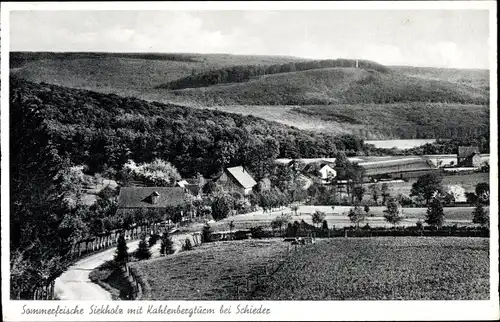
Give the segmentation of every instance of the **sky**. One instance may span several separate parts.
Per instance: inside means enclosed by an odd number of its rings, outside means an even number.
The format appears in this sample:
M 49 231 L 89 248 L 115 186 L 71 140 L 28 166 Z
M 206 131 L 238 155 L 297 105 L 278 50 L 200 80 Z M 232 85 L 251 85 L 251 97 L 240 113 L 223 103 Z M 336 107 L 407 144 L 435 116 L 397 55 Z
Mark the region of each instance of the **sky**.
M 254 55 L 281 55 L 317 59 L 332 59 L 341 58 L 373 60 L 381 64 L 457 68 L 489 68 L 489 34 L 488 11 L 482 10 L 370 10 L 244 11 L 12 11 L 10 18 L 10 51 L 93 51 L 116 52 L 219 53 Z

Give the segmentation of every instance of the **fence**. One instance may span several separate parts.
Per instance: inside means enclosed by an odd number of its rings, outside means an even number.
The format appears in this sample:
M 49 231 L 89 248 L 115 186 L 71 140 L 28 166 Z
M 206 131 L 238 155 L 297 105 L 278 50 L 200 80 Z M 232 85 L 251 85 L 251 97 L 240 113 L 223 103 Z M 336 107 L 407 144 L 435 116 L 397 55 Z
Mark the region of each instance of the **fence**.
M 80 240 L 71 244 L 64 257 L 65 265 L 67 268 L 73 263 L 80 259 L 93 254 L 116 246 L 117 245 L 120 234 L 124 234 L 126 240 L 138 240 L 143 233 L 158 233 L 162 227 L 161 223 L 154 223 L 147 225 L 137 225 L 128 229 L 124 230 L 117 229 Z M 44 283 L 34 288 L 33 293 L 33 300 L 50 300 L 55 299 L 54 289 L 55 279 L 59 276 L 55 276 Z
M 35 287 L 33 295 L 33 300 L 55 300 L 54 291 L 55 280 L 53 280 L 48 283 L 37 287 Z

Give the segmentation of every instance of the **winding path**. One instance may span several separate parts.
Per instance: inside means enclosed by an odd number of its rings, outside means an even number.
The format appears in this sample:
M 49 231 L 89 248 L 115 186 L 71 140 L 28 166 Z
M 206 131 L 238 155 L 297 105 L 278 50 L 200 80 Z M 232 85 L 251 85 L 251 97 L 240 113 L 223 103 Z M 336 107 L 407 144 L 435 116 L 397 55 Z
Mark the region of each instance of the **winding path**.
M 114 247 L 104 251 L 91 255 L 80 260 L 70 267 L 59 277 L 55 281 L 55 297 L 61 300 L 111 300 L 111 294 L 100 286 L 90 281 L 89 276 L 91 271 L 105 262 L 113 258 L 116 248 Z M 127 244 L 130 252 L 137 248 L 139 241 L 132 241 Z
M 103 251 L 93 254 L 78 261 L 67 269 L 64 273 L 55 280 L 54 292 L 56 297 L 61 300 L 91 300 L 95 301 L 102 300 L 112 300 L 111 294 L 99 285 L 94 283 L 88 278 L 91 271 L 101 265 L 105 262 L 113 259 L 116 247 L 114 247 Z M 180 249 L 182 243 L 189 234 L 175 234 L 171 236 L 176 252 Z M 139 241 L 135 240 L 127 243 L 128 251 L 132 252 L 138 248 Z M 151 248 L 153 258 L 159 256 L 160 241 Z

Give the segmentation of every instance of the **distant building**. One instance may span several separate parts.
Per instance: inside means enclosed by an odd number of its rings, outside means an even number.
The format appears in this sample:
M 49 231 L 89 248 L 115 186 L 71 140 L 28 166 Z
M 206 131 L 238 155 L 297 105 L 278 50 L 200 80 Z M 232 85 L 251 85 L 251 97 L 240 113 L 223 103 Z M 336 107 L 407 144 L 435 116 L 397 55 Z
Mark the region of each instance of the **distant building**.
M 332 168 L 334 167 L 333 163 L 327 162 L 323 162 L 317 163 L 310 163 L 305 166 L 304 171 L 307 174 L 311 176 L 319 176 L 320 180 L 324 184 L 328 183 L 330 177 L 331 178 L 336 178 L 337 174 L 337 171 Z
M 251 192 L 253 188 L 257 183 L 245 168 L 241 166 L 226 168 L 220 177 L 216 179 L 216 182 L 222 186 L 225 191 L 232 192 L 238 192 L 243 195 L 247 195 Z
M 423 175 L 433 173 L 439 174 L 442 173 L 442 169 L 437 168 L 431 161 L 425 158 L 415 157 L 413 158 L 392 159 L 384 161 L 375 161 L 358 163 L 365 171 L 365 177 L 373 179 L 380 179 L 384 178 L 397 179 L 408 179 L 417 178 Z
M 161 214 L 167 214 L 167 209 L 173 207 L 186 205 L 190 203 L 189 197 L 184 188 L 178 187 L 122 187 L 119 194 L 117 214 L 125 214 L 129 212 L 134 212 L 140 210 L 144 210 L 158 212 Z
M 324 164 L 320 169 L 321 178 L 323 183 L 327 183 L 329 178 L 336 178 L 337 174 L 336 170 L 335 170 L 327 164 Z
M 458 166 L 463 167 L 479 167 L 481 163 L 481 158 L 479 150 L 480 149 L 476 146 L 460 146 L 458 149 Z

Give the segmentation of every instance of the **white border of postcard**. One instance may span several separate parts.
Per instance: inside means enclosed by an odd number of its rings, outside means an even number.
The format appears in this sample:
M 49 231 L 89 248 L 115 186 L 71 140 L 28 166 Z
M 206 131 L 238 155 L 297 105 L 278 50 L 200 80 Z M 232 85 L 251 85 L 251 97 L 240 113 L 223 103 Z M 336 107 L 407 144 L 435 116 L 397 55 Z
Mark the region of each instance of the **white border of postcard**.
M 497 87 L 496 46 L 497 33 L 496 6 L 494 1 L 471 1 L 375 2 L 177 2 L 132 2 L 112 3 L 108 2 L 26 3 L 1 3 L 1 10 L 1 146 L 2 150 L 1 169 L 2 223 L 1 227 L 2 245 L 2 295 L 3 321 L 121 321 L 196 320 L 200 321 L 211 320 L 225 321 L 232 320 L 373 320 L 499 320 L 498 269 L 498 215 L 498 203 L 492 202 L 490 209 L 491 217 L 490 258 L 490 300 L 486 301 L 280 301 L 211 301 L 196 302 L 192 301 L 165 301 L 139 302 L 129 301 L 107 302 L 69 301 L 13 301 L 9 299 L 9 245 L 9 161 L 8 136 L 9 105 L 8 94 L 9 76 L 9 11 L 14 10 L 340 10 L 344 9 L 357 10 L 388 10 L 405 9 L 414 10 L 437 9 L 488 10 L 490 22 L 490 49 L 491 141 L 490 164 L 491 200 L 498 200 L 497 105 Z M 169 308 L 176 309 L 180 304 L 181 308 L 192 309 L 193 314 L 155 315 L 129 315 L 125 314 L 105 315 L 89 314 L 91 305 L 98 306 L 103 304 L 114 308 L 118 305 L 124 310 L 140 306 L 166 304 Z M 22 313 L 25 308 L 72 308 L 77 305 L 87 312 L 83 315 L 27 315 Z M 219 312 L 221 305 L 232 305 L 234 309 L 238 304 L 269 308 L 271 314 L 234 315 L 224 315 Z M 216 314 L 196 314 L 202 308 L 213 308 Z

